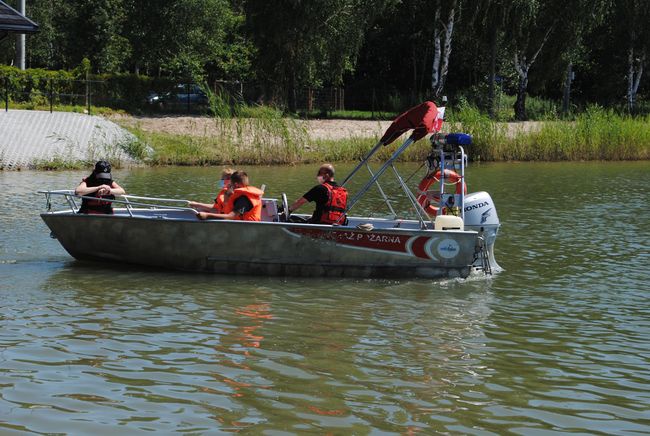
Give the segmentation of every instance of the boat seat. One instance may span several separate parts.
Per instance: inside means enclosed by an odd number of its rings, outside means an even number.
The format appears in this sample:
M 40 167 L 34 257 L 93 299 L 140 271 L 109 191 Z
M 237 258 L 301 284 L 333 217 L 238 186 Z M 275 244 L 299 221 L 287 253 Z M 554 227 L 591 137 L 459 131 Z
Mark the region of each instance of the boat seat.
M 434 230 L 464 230 L 463 218 L 452 215 L 440 215 L 436 217 L 434 224 Z
M 278 222 L 278 214 L 277 199 L 262 198 L 262 202 L 261 221 L 270 222 Z

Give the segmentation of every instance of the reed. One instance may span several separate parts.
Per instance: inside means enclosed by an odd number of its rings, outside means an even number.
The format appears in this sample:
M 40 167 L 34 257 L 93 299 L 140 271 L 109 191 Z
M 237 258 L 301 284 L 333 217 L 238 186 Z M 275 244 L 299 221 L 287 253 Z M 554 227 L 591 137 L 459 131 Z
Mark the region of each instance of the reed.
M 293 119 L 272 116 L 253 118 L 215 118 L 218 134 L 197 136 L 167 134 L 146 132 L 139 128 L 130 128 L 131 132 L 142 142 L 147 144 L 154 150 L 148 160 L 150 164 L 157 165 L 204 165 L 227 164 L 290 164 L 304 161 L 305 153 L 309 151 L 307 130 Z
M 590 107 L 572 121 L 544 121 L 539 128 L 533 128 L 525 123 L 510 125 L 495 122 L 474 107 L 461 107 L 454 117 L 464 131 L 473 135 L 473 144 L 470 148 L 470 157 L 476 160 L 499 161 L 554 161 L 577 160 L 641 160 L 650 158 L 650 116 L 638 117 L 617 114 L 615 111 L 597 106 Z
M 573 121 L 547 121 L 532 127 L 527 123 L 508 124 L 495 122 L 472 106 L 464 106 L 455 111 L 447 129 L 466 132 L 473 136 L 473 143 L 468 149 L 471 159 L 487 161 L 551 161 L 574 160 L 638 160 L 650 158 L 650 116 L 634 118 L 593 106 Z M 178 135 L 146 132 L 137 128 L 130 129 L 142 143 L 148 144 L 154 150 L 148 162 L 154 165 L 285 164 L 308 163 L 324 161 L 358 161 L 375 144 L 378 138 L 355 137 L 337 140 L 311 140 L 305 127 L 294 119 L 284 118 L 278 113 L 267 113 L 264 117 L 250 118 L 215 118 L 219 134 L 198 136 Z M 430 150 L 428 141 L 422 140 L 412 146 L 400 157 L 400 161 L 421 161 Z M 376 155 L 376 159 L 387 159 L 394 150 L 394 145 L 382 148 Z

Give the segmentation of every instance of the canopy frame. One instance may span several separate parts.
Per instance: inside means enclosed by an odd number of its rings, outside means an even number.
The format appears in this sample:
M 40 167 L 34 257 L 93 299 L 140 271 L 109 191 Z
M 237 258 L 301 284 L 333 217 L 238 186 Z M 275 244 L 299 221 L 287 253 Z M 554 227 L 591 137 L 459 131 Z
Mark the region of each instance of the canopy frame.
M 351 210 L 373 185 L 377 185 L 380 193 L 392 214 L 396 217 L 395 212 L 379 182 L 379 178 L 390 168 L 393 172 L 400 186 L 411 203 L 422 228 L 426 228 L 431 220 L 418 202 L 416 197 L 406 184 L 395 166 L 396 160 L 410 145 L 433 131 L 439 131 L 442 123 L 442 113 L 432 102 L 427 101 L 406 111 L 396 118 L 381 138 L 348 175 L 340 185 L 344 186 L 364 165 L 368 170 L 371 176 L 369 181 L 356 193 L 348 203 L 346 209 L 346 215 Z M 388 145 L 404 133 L 413 128 L 412 133 L 381 167 L 374 174 L 370 167 L 369 161 L 382 146 Z

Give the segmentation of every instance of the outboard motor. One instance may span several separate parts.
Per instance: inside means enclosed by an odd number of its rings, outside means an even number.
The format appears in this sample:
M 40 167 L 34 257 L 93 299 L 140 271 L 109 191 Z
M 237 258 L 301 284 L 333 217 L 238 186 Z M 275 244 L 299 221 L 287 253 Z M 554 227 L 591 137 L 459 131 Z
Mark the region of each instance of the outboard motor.
M 493 250 L 500 224 L 495 205 L 491 197 L 486 191 L 471 193 L 466 195 L 464 201 L 464 224 L 466 230 L 474 230 L 482 234 L 491 269 L 500 269 L 495 259 Z
M 493 250 L 500 224 L 495 205 L 490 195 L 484 191 L 467 194 L 462 194 L 465 190 L 465 169 L 467 165 L 467 156 L 463 147 L 472 145 L 472 136 L 464 133 L 450 133 L 445 135 L 439 134 L 432 135 L 430 139 L 432 144 L 433 150 L 427 159 L 428 173 L 418 187 L 420 194 L 417 201 L 424 207 L 432 207 L 426 200 L 430 197 L 421 193 L 427 192 L 432 180 L 440 180 L 438 207 L 433 209 L 437 216 L 439 212 L 444 216 L 448 214 L 459 216 L 457 208 L 461 206 L 464 226 L 464 230 L 472 230 L 478 232 L 480 237 L 477 243 L 475 258 L 473 264 L 476 268 L 481 269 L 487 274 L 491 274 L 495 270 L 501 269 L 496 262 Z M 456 187 L 455 193 L 446 193 L 445 188 L 447 176 Z M 435 173 L 433 178 L 427 176 Z M 448 203 L 450 199 L 454 202 Z

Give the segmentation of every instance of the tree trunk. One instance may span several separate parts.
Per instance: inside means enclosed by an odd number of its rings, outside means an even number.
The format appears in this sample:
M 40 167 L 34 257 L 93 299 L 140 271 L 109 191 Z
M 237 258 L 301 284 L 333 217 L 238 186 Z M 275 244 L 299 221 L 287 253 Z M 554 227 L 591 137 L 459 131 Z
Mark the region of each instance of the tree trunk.
M 297 111 L 296 85 L 295 76 L 295 71 L 292 67 L 289 75 L 288 92 L 287 97 L 288 109 L 290 113 L 296 113 Z
M 536 51 L 531 57 L 529 61 L 527 60 L 525 48 L 522 52 L 522 56 L 520 60 L 519 51 L 515 51 L 514 58 L 515 69 L 519 77 L 519 83 L 517 95 L 517 99 L 514 106 L 516 120 L 524 121 L 528 118 L 526 116 L 525 103 L 528 81 L 529 71 L 548 39 L 555 25 L 554 23 L 553 25 L 548 27 L 547 31 L 544 37 Z
M 488 112 L 490 117 L 494 119 L 496 114 L 495 107 L 496 83 L 496 63 L 498 48 L 498 31 L 495 25 L 491 30 L 490 47 L 490 58 L 488 92 Z
M 563 97 L 562 112 L 564 116 L 568 115 L 570 107 L 570 100 L 571 86 L 573 78 L 572 62 L 569 62 L 566 73 L 566 77 L 564 86 Z
M 634 110 L 635 102 L 635 96 L 633 92 L 634 78 L 634 70 L 635 72 L 634 63 L 634 50 L 631 46 L 628 51 L 628 71 L 627 100 L 627 104 L 628 110 L 631 114 Z
M 436 10 L 434 16 L 434 51 L 432 67 L 431 88 L 434 93 L 437 88 L 439 81 L 440 68 L 441 54 L 441 42 L 440 38 L 441 32 L 438 26 L 440 19 L 440 8 L 441 10 L 440 2 L 437 2 Z
M 525 102 L 526 98 L 527 84 L 528 82 L 527 73 L 525 78 L 520 78 L 518 87 L 517 98 L 514 105 L 515 118 L 520 121 L 524 121 L 527 119 Z
M 438 98 L 443 94 L 446 77 L 448 73 L 449 62 L 452 46 L 453 31 L 455 19 L 455 12 L 457 5 L 457 0 L 451 2 L 449 14 L 445 28 L 445 39 L 442 52 L 441 64 L 438 82 L 434 92 L 435 97 Z
M 525 55 L 520 61 L 519 54 L 515 51 L 515 57 L 514 61 L 515 68 L 519 77 L 517 94 L 517 98 L 514 105 L 515 118 L 520 121 L 526 121 L 526 114 L 525 103 L 528 80 L 529 66 L 531 64 L 527 64 Z
M 412 47 L 412 69 L 413 73 L 411 89 L 411 105 L 418 100 L 418 95 L 417 85 L 418 81 L 417 54 L 415 47 Z
M 634 113 L 636 106 L 636 99 L 646 59 L 646 54 L 644 49 L 639 59 L 635 59 L 634 52 L 634 48 L 630 47 L 628 51 L 628 69 L 627 102 L 628 110 L 630 113 Z

